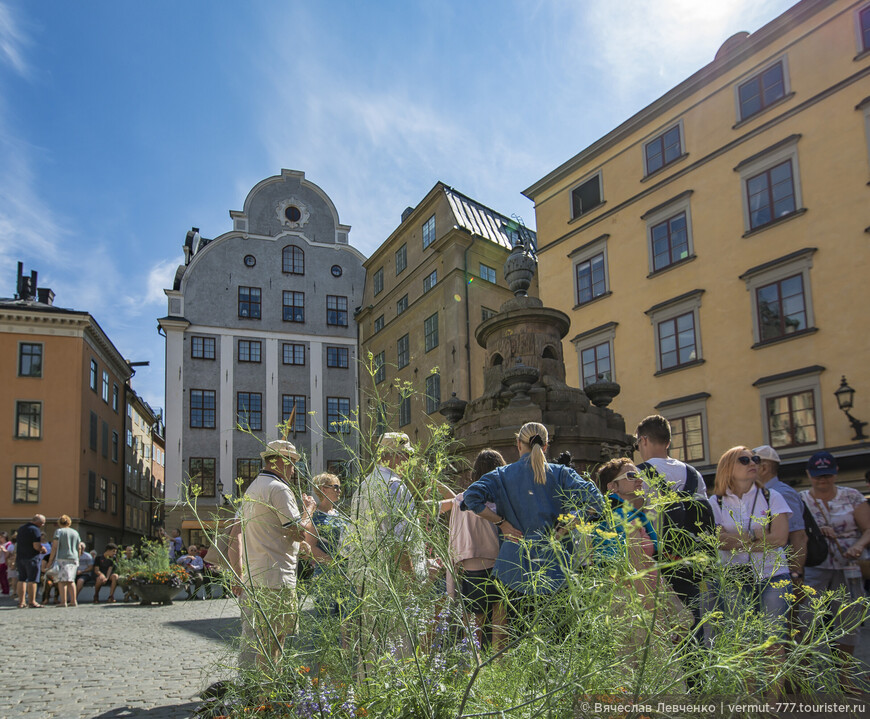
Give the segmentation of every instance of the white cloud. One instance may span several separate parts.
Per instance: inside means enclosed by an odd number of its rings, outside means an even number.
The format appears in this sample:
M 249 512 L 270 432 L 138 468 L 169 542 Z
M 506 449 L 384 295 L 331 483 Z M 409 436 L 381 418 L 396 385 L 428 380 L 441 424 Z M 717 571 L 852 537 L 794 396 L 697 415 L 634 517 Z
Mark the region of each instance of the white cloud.
M 163 305 L 166 301 L 166 297 L 164 293 L 164 289 L 171 289 L 179 262 L 177 258 L 172 258 L 159 261 L 151 267 L 148 273 L 145 300 L 146 304 L 154 304 Z
M 29 43 L 29 39 L 22 30 L 8 5 L 0 1 L 0 62 L 9 65 L 19 74 L 23 76 L 28 75 L 28 67 L 23 56 L 23 48 Z

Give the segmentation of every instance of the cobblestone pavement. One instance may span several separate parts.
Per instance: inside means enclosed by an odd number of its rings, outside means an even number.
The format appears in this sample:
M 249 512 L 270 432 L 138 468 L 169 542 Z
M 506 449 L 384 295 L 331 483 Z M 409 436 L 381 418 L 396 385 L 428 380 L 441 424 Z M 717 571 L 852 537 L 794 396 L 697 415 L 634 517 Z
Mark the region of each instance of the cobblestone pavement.
M 134 603 L 91 604 L 92 589 L 85 588 L 79 608 L 17 609 L 9 597 L 0 597 L 0 637 L 7 663 L 3 671 L 4 691 L 0 692 L 0 717 L 38 719 L 181 719 L 189 716 L 198 703 L 197 693 L 214 681 L 231 673 L 222 666 L 231 655 L 233 638 L 239 631 L 239 609 L 233 600 L 185 601 L 183 593 L 172 606 L 140 606 Z M 32 647 L 44 647 L 41 660 Z M 120 590 L 115 593 L 119 601 L 122 595 Z

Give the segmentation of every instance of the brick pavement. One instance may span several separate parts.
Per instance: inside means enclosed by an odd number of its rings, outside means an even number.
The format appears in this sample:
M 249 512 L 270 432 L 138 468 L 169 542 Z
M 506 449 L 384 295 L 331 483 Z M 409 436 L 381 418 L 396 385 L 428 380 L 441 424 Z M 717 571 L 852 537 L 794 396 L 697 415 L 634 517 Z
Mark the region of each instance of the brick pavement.
M 9 597 L 0 597 L 0 636 L 6 663 L 3 673 L 4 692 L 0 692 L 0 717 L 38 719 L 180 719 L 188 717 L 197 703 L 196 694 L 211 682 L 231 674 L 225 665 L 232 660 L 232 639 L 239 631 L 239 609 L 233 600 L 185 601 L 183 593 L 172 606 L 125 604 L 91 604 L 92 588 L 83 590 L 83 603 L 77 608 L 17 609 Z M 22 660 L 34 645 L 45 649 L 44 660 L 31 663 L 32 669 L 24 671 Z

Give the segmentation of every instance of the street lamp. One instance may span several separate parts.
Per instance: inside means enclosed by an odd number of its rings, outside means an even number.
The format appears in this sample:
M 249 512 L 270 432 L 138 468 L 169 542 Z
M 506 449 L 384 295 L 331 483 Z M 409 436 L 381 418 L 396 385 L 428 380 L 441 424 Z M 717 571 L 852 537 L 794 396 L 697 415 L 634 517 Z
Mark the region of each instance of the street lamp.
M 225 506 L 229 505 L 229 500 L 227 495 L 224 495 L 224 486 L 222 482 L 218 480 L 217 487 L 218 494 L 222 499 L 222 504 Z
M 849 410 L 853 408 L 853 403 L 855 390 L 847 384 L 845 376 L 842 376 L 840 387 L 834 393 L 838 403 L 838 407 L 845 413 L 855 433 L 853 441 L 869 438 L 864 434 L 863 429 L 868 423 L 855 418 L 850 414 Z

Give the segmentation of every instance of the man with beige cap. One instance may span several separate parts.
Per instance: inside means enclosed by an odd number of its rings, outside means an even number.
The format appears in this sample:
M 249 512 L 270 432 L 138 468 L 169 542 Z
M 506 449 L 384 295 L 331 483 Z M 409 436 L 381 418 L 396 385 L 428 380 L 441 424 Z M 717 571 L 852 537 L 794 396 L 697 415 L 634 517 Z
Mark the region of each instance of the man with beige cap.
M 295 462 L 300 456 L 294 445 L 285 439 L 270 441 L 262 453 L 263 469 L 246 490 L 231 531 L 228 552 L 232 570 L 241 582 L 233 591 L 241 596 L 242 631 L 241 668 L 250 669 L 277 658 L 287 636 L 295 632 L 297 620 L 296 587 L 296 571 L 300 542 L 304 539 L 304 522 L 309 521 L 314 502 L 303 496 L 305 517 L 300 512 L 294 495 L 289 485 L 295 477 Z
M 761 460 L 758 472 L 758 478 L 767 489 L 776 491 L 783 496 L 792 511 L 788 521 L 789 537 L 788 545 L 789 567 L 793 584 L 799 585 L 803 583 L 804 575 L 804 565 L 806 556 L 807 538 L 803 516 L 803 502 L 795 489 L 781 481 L 778 477 L 780 457 L 776 451 L 769 445 L 762 445 L 752 450 Z

